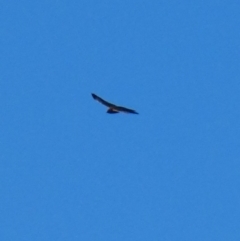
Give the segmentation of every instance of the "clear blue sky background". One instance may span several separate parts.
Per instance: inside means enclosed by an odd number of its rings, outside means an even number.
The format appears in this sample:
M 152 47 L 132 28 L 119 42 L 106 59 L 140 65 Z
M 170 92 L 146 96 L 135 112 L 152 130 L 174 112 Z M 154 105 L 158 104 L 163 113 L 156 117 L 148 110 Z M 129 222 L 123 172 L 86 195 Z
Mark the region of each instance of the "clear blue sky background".
M 17 1 L 2 0 L 0 4 L 0 199 L 0 241 L 105 240 L 130 241 L 134 240 L 197 241 L 227 240 L 240 241 L 240 43 L 240 2 L 236 0 L 169 1 L 165 0 L 141 1 L 102 1 L 92 0 L 69 1 L 65 0 Z M 106 108 L 91 98 L 93 92 L 112 102 L 136 109 L 141 115 L 106 115 Z

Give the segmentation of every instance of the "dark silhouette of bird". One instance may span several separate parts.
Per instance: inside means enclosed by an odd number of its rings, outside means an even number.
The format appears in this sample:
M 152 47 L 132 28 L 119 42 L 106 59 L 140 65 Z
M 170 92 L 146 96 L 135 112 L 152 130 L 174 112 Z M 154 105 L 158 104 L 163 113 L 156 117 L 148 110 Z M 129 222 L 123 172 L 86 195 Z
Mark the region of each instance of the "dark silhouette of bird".
M 132 109 L 126 108 L 127 107 L 118 106 L 114 104 L 108 102 L 104 100 L 98 96 L 96 94 L 92 93 L 92 97 L 96 100 L 103 104 L 104 105 L 108 107 L 107 113 L 111 114 L 115 114 L 121 112 L 135 114 L 139 114 L 139 113 Z

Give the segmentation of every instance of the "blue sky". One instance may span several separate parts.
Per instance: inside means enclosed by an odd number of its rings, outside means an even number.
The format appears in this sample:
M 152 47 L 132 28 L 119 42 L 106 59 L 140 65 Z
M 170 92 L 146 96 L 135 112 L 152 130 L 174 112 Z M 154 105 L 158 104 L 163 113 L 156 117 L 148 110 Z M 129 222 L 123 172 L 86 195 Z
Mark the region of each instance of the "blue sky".
M 13 241 L 68 240 L 160 240 L 171 241 L 188 240 L 203 241 L 240 240 L 240 107 L 240 30 L 239 1 L 158 1 L 90 1 L 9 1 L 3 0 L 0 4 L 0 107 L 0 147 L 0 239 Z M 92 99 L 92 92 L 114 103 L 136 109 L 141 115 L 106 115 L 106 108 Z

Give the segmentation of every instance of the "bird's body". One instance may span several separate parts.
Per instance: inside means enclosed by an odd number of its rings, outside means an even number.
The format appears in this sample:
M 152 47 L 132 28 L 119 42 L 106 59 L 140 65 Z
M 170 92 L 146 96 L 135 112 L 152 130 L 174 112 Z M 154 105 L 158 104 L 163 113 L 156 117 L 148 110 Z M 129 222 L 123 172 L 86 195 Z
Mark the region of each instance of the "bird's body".
M 106 113 L 113 114 L 121 112 L 127 113 L 138 114 L 136 111 L 125 107 L 115 105 L 104 100 L 95 94 L 92 93 L 92 97 L 96 100 L 98 101 L 109 108 Z

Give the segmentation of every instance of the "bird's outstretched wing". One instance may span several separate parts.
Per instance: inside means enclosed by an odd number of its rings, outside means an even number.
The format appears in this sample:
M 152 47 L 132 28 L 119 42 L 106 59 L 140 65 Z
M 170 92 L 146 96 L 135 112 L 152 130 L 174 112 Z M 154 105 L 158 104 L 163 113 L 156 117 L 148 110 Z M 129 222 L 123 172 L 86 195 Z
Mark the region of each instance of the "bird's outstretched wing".
M 135 114 L 139 114 L 139 113 L 132 109 L 127 108 L 125 107 L 117 106 L 117 110 L 120 112 L 130 113 Z
M 103 104 L 104 105 L 110 108 L 115 107 L 115 105 L 104 100 L 98 96 L 96 94 L 92 93 L 92 97 L 96 100 Z
M 137 114 L 139 113 L 135 111 L 135 110 L 120 106 L 115 105 L 104 100 L 95 94 L 92 93 L 92 97 L 96 100 L 98 101 L 109 108 L 107 111 L 107 113 L 112 114 L 121 112 L 128 113 Z

